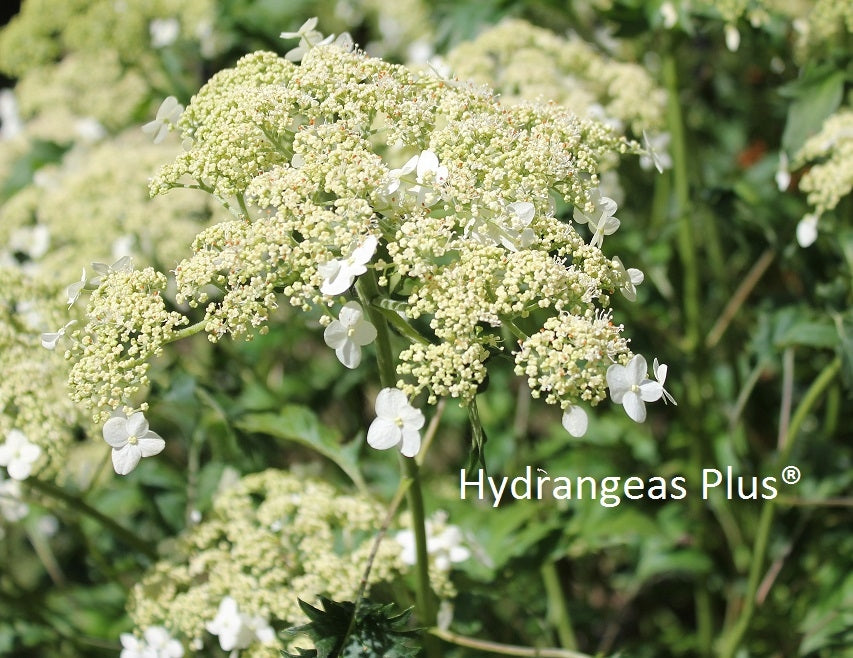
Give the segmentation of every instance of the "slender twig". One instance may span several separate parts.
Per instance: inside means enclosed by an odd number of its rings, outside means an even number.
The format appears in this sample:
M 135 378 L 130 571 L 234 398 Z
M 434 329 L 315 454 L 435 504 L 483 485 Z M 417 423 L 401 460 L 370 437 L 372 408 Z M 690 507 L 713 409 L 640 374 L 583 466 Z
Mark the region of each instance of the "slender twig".
M 438 628 L 430 628 L 429 633 L 447 642 L 460 646 L 489 652 L 501 655 L 540 658 L 592 658 L 590 655 L 567 649 L 551 648 L 538 648 L 504 644 L 471 638 L 449 631 Z
M 713 348 L 720 340 L 737 313 L 772 262 L 775 257 L 775 250 L 767 248 L 753 265 L 728 302 L 706 337 L 705 342 L 706 347 Z
M 794 378 L 794 347 L 789 347 L 784 350 L 782 362 L 783 366 L 782 389 L 782 396 L 780 405 L 779 424 L 777 439 L 777 449 L 781 451 L 784 449 L 789 424 L 792 405 Z
M 560 583 L 559 576 L 555 562 L 548 559 L 541 567 L 541 572 L 547 599 L 547 618 L 556 629 L 562 648 L 576 650 L 577 643 L 564 593 Z

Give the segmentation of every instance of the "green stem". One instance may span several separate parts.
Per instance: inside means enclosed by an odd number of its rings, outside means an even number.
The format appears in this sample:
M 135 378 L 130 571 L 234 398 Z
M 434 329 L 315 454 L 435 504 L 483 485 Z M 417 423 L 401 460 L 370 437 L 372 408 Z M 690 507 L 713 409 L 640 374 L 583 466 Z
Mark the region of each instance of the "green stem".
M 136 550 L 153 560 L 157 559 L 156 548 L 119 524 L 114 520 L 96 509 L 81 499 L 71 494 L 51 483 L 33 478 L 27 478 L 26 484 L 48 496 L 64 503 L 71 509 L 82 513 L 96 521 L 109 530 L 117 537 Z
M 687 151 L 679 95 L 677 67 L 674 55 L 670 53 L 664 56 L 662 72 L 668 94 L 668 125 L 671 137 L 675 199 L 675 216 L 678 223 L 678 249 L 684 272 L 683 290 L 685 322 L 685 351 L 692 352 L 699 340 L 700 308 L 699 291 L 699 273 L 690 209 L 689 187 L 687 169 Z
M 424 502 L 420 483 L 418 462 L 414 459 L 400 456 L 401 464 L 404 479 L 410 480 L 406 494 L 415 540 L 417 562 L 415 567 L 417 584 L 416 601 L 416 609 L 420 622 L 426 626 L 433 626 L 435 622 L 435 609 L 433 605 L 428 566 L 428 560 Z M 376 345 L 377 362 L 379 371 L 380 383 L 383 387 L 396 387 L 396 374 L 390 340 L 390 331 L 386 318 L 376 307 L 380 294 L 375 272 L 369 270 L 359 278 L 355 288 L 359 298 L 377 332 Z M 431 658 L 439 656 L 437 644 L 427 635 L 425 642 L 426 655 Z
M 163 342 L 166 344 L 180 340 L 194 335 L 203 331 L 207 321 L 202 319 L 201 321 L 183 328 L 183 329 L 173 332 L 169 338 Z
M 572 650 L 553 648 L 538 648 L 504 644 L 471 638 L 446 630 L 435 628 L 430 628 L 429 633 L 445 641 L 456 645 L 494 654 L 538 658 L 592 658 L 592 656 Z
M 562 647 L 573 650 L 577 648 L 577 644 L 564 594 L 561 587 L 555 562 L 549 560 L 545 562 L 541 568 L 541 572 L 547 598 L 547 615 L 550 622 L 556 629 Z
M 739 615 L 737 622 L 728 636 L 720 654 L 721 658 L 733 658 L 748 628 L 755 610 L 756 595 L 761 579 L 761 575 L 777 500 L 772 498 L 764 504 L 758 524 L 742 611 Z M 829 363 L 814 381 L 799 404 L 790 422 L 777 463 L 783 466 L 790 455 L 795 439 L 803 422 L 818 400 L 834 379 L 841 367 L 841 358 L 837 357 Z

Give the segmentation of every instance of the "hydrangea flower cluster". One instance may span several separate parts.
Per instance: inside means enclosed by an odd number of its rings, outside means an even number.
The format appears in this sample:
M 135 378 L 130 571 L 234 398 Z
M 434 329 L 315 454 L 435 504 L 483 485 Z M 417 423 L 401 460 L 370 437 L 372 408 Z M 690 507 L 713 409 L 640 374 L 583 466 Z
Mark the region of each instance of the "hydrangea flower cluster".
M 612 363 L 626 363 L 632 355 L 608 313 L 610 294 L 619 288 L 632 298 L 643 275 L 601 252 L 604 237 L 617 230 L 616 203 L 599 193 L 598 166 L 607 156 L 643 150 L 595 120 L 582 119 L 554 105 L 503 105 L 486 91 L 405 69 L 331 43 L 307 49 L 299 66 L 265 51 L 244 57 L 235 68 L 218 73 L 191 101 L 178 123 L 188 150 L 160 171 L 150 185 L 154 195 L 189 185 L 212 192 L 235 212 L 235 219 L 212 226 L 196 237 L 193 255 L 175 268 L 179 300 L 205 308 L 205 328 L 212 340 L 264 326 L 282 296 L 302 309 L 334 307 L 355 291 L 373 308 L 390 305 L 411 343 L 399 353 L 397 388 L 410 399 L 424 390 L 432 404 L 442 395 L 470 402 L 485 377 L 490 356 L 513 351 L 512 338 L 520 343 L 515 358 L 534 392 L 563 407 L 583 401 L 594 405 L 605 396 L 605 372 Z M 574 206 L 576 219 L 589 223 L 593 237 L 588 244 L 570 223 L 555 216 L 556 200 Z M 353 351 L 335 326 L 331 345 Z M 561 335 L 563 348 L 555 349 L 546 336 Z
M 808 246 L 816 239 L 818 222 L 821 215 L 835 208 L 841 199 L 853 190 L 853 110 L 848 105 L 826 119 L 819 133 L 810 138 L 795 156 L 792 166 L 797 167 L 813 164 L 803 175 L 799 183 L 799 189 L 807 194 L 807 200 L 814 208 L 813 212 L 806 215 L 798 227 L 797 235 L 801 246 Z
M 220 646 L 225 651 L 239 649 L 241 658 L 277 657 L 284 646 L 272 631 L 306 621 L 297 603 L 298 598 L 314 604 L 321 595 L 340 600 L 351 600 L 357 590 L 377 529 L 386 515 L 382 506 L 360 495 L 341 495 L 326 483 L 280 471 L 269 470 L 246 476 L 217 496 L 208 517 L 168 547 L 162 560 L 149 569 L 132 591 L 127 608 L 138 630 L 162 626 L 186 647 Z M 382 541 L 370 575 L 370 583 L 387 582 L 406 571 L 399 543 Z M 446 574 L 437 580 L 443 589 L 449 589 Z
M 663 129 L 666 97 L 645 68 L 635 63 L 617 61 L 597 51 L 593 46 L 576 36 L 563 38 L 548 30 L 534 26 L 522 20 L 512 18 L 484 31 L 474 40 L 460 44 L 447 55 L 447 63 L 455 75 L 494 87 L 504 102 L 517 103 L 526 100 L 546 99 L 571 108 L 579 114 L 601 119 L 618 129 L 629 128 L 638 139 L 645 130 L 655 133 Z

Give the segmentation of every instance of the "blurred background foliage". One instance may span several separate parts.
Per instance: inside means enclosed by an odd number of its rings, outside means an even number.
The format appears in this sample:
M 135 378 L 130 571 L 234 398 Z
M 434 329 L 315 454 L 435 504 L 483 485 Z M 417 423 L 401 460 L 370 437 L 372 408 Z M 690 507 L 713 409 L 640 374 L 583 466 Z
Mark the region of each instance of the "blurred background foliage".
M 97 140 L 117 140 L 149 119 L 166 93 L 184 101 L 213 73 L 254 49 L 287 50 L 277 36 L 316 14 L 323 33 L 347 31 L 370 52 L 397 61 L 433 62 L 510 16 L 583 41 L 603 56 L 640 65 L 668 95 L 661 115 L 673 165 L 659 175 L 627 160 L 618 167 L 621 227 L 604 249 L 626 254 L 647 276 L 635 303 L 617 302 L 615 319 L 629 327 L 634 352 L 655 354 L 669 366 L 669 386 L 679 406 L 656 407 L 645 424 L 636 426 L 617 408 L 600 407 L 583 439 L 573 439 L 560 427 L 557 411 L 532 400 L 510 365 L 493 372 L 479 399 L 489 473 L 514 476 L 530 465 L 561 475 L 686 477 L 689 496 L 677 501 L 627 501 L 610 509 L 591 501 L 506 501 L 498 508 L 459 498 L 459 468 L 465 468 L 469 438 L 465 411 L 449 403 L 424 469 L 427 510 L 444 509 L 476 548 L 472 559 L 456 565 L 453 632 L 510 644 L 558 646 L 602 656 L 853 656 L 853 311 L 853 203 L 848 195 L 853 155 L 841 160 L 840 202 L 820 211 L 816 240 L 804 248 L 797 227 L 816 206 L 797 184 L 832 153 L 797 163 L 797 152 L 850 102 L 852 3 L 699 2 L 462 0 L 433 2 L 227 0 L 173 3 L 180 11 L 132 0 L 133 24 L 95 0 L 75 0 L 53 15 L 44 1 L 28 0 L 0 37 L 1 67 L 15 87 L 24 128 L 12 137 L 8 112 L 0 145 L 0 233 L 9 263 L 21 268 L 42 257 L 13 246 L 16 232 L 46 219 L 37 177 L 63 167 L 79 170 L 93 149 L 70 126 L 91 111 L 105 132 Z M 346 490 L 363 488 L 387 502 L 399 479 L 395 462 L 365 451 L 362 440 L 377 387 L 371 359 L 356 371 L 344 371 L 320 337 L 316 319 L 283 308 L 264 334 L 249 342 L 181 342 L 153 364 L 150 424 L 169 440 L 167 453 L 121 480 L 108 471 L 98 429 L 75 417 L 57 476 L 27 480 L 22 488 L 29 515 L 0 525 L 0 656 L 117 656 L 118 634 L 132 627 L 125 613 L 126 593 L 152 563 L 152 555 L 105 529 L 96 515 L 110 516 L 153 547 L 192 526 L 194 513 L 207 514 L 224 475 L 298 466 Z M 785 464 L 798 465 L 804 477 L 772 501 L 728 500 L 720 489 L 701 500 L 701 469 L 731 467 L 743 478 L 777 476 Z M 108 258 L 108 244 L 130 228 L 66 238 L 69 251 L 51 269 L 56 297 L 88 261 Z M 204 26 L 161 49 L 150 46 L 149 20 L 185 10 Z M 108 52 L 116 63 L 112 74 L 80 89 L 81 76 L 52 74 Z M 137 225 L 132 242 L 137 263 L 152 262 L 157 248 Z M 95 27 L 109 15 L 128 30 L 117 42 Z M 196 223 L 216 220 L 202 201 L 192 209 Z M 446 656 L 494 655 L 446 645 Z M 7 312 L 21 312 L 10 292 L 2 292 Z M 829 146 L 853 143 L 852 127 Z M 79 108 L 55 103 L 82 93 Z M 412 603 L 405 587 L 395 590 L 401 606 Z M 83 212 L 53 224 L 84 221 Z M 126 188 L 99 190 L 123 198 Z

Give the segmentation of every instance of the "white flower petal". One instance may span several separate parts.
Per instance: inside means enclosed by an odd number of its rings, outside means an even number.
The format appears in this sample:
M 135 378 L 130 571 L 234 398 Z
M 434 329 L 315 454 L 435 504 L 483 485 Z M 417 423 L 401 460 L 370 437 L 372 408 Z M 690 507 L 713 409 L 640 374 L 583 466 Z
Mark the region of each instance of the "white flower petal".
M 645 405 L 641 397 L 632 391 L 628 391 L 624 396 L 622 404 L 628 416 L 636 422 L 640 423 L 644 422 L 646 415 Z
M 406 396 L 402 391 L 396 388 L 384 388 L 378 393 L 375 404 L 375 409 L 377 416 L 392 419 L 396 418 L 400 408 L 408 403 Z
M 102 430 L 105 441 L 111 446 L 116 449 L 121 448 L 126 445 L 129 435 L 127 428 L 127 423 L 126 418 L 119 416 L 114 416 L 106 421 Z
M 419 451 L 421 443 L 420 435 L 418 431 L 413 429 L 402 429 L 402 439 L 401 452 L 404 456 L 412 458 L 416 456 Z
M 383 450 L 388 449 L 398 444 L 402 438 L 400 428 L 391 420 L 381 417 L 377 417 L 371 424 L 368 430 L 367 437 L 367 443 L 372 447 L 376 449 Z
M 128 444 L 119 449 L 113 449 L 112 454 L 112 462 L 116 473 L 120 475 L 126 475 L 135 469 L 139 462 L 142 456 L 140 449 L 136 446 Z
M 142 412 L 134 412 L 127 418 L 126 425 L 127 432 L 130 436 L 141 437 L 148 431 L 149 426 Z
M 351 340 L 360 346 L 364 346 L 373 342 L 377 336 L 377 331 L 374 325 L 366 321 L 361 321 L 353 327 L 353 333 L 351 337 Z
M 347 341 L 349 337 L 347 328 L 340 322 L 336 320 L 330 323 L 324 330 L 324 341 L 329 348 L 338 349 Z
M 137 443 L 140 453 L 142 457 L 150 457 L 159 454 L 165 448 L 165 441 L 159 437 L 149 437 L 145 438 L 140 438 Z
M 562 425 L 571 436 L 580 437 L 586 433 L 588 425 L 588 418 L 584 409 L 575 405 L 570 405 L 565 411 L 562 418 Z
M 339 361 L 346 367 L 350 369 L 354 369 L 357 368 L 361 361 L 361 350 L 360 346 L 350 340 L 346 340 L 343 344 L 336 348 L 336 355 Z

